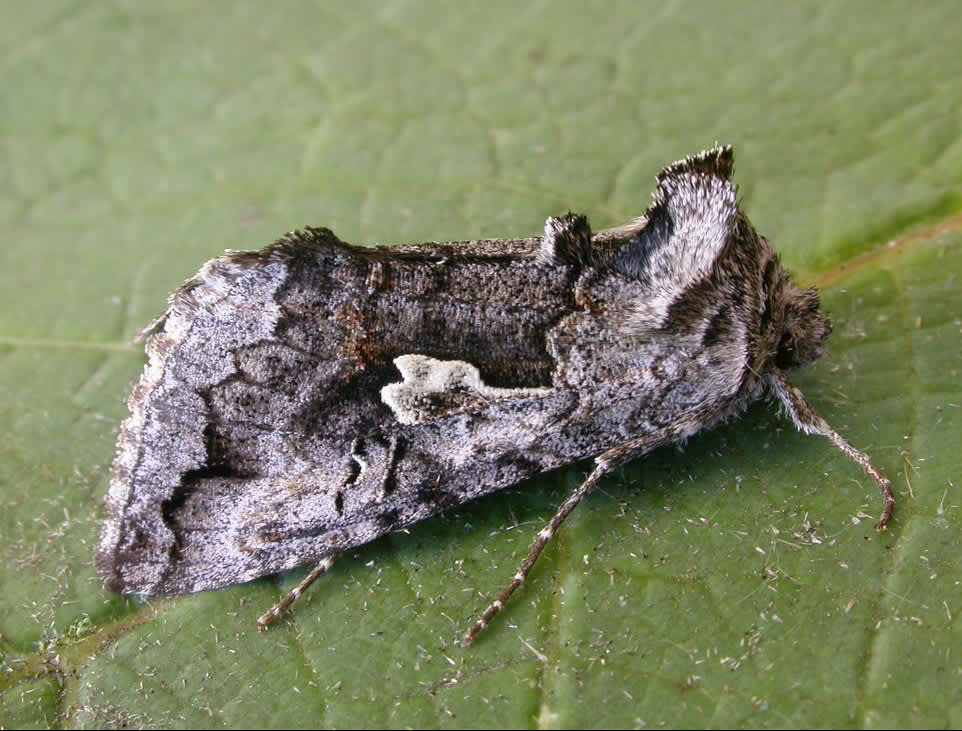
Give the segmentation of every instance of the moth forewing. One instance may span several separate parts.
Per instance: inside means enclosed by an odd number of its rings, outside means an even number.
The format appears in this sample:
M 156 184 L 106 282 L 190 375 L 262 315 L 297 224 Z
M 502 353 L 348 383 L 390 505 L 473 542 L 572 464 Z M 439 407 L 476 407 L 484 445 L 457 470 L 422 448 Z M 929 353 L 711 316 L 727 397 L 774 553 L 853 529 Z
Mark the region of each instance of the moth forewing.
M 890 521 L 895 497 L 881 471 L 819 418 L 783 373 L 820 357 L 830 328 L 813 290 L 798 290 L 738 207 L 729 147 L 694 155 L 664 169 L 647 212 L 629 224 L 593 235 L 585 217 L 571 214 L 547 220 L 543 236 L 369 249 L 347 245 L 325 228 L 292 233 L 260 252 L 231 253 L 211 261 L 171 296 L 168 308 L 149 328 L 146 348 L 149 361 L 128 402 L 132 413 L 122 426 L 96 565 L 110 589 L 132 594 L 174 594 L 217 588 L 314 562 L 318 565 L 288 596 L 257 620 L 261 628 L 281 614 L 338 554 L 442 511 L 554 468 L 593 457 L 596 467 L 538 534 L 509 585 L 464 637 L 469 644 L 521 584 L 563 520 L 611 469 L 663 445 L 678 442 L 739 413 L 756 398 L 774 393 L 801 430 L 827 436 L 879 483 L 886 501 L 879 528 Z

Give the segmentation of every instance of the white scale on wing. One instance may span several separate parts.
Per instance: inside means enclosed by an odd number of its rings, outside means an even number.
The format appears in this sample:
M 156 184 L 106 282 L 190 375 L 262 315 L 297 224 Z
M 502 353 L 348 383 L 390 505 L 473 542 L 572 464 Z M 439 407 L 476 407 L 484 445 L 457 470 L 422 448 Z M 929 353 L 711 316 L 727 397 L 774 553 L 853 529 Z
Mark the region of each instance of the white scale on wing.
M 381 399 L 392 411 L 401 424 L 410 425 L 486 403 L 518 398 L 543 396 L 551 392 L 551 388 L 501 388 L 489 386 L 483 382 L 477 368 L 469 363 L 457 360 L 440 360 L 420 354 L 405 354 L 394 359 L 394 363 L 402 375 L 403 382 L 387 384 L 381 390 Z

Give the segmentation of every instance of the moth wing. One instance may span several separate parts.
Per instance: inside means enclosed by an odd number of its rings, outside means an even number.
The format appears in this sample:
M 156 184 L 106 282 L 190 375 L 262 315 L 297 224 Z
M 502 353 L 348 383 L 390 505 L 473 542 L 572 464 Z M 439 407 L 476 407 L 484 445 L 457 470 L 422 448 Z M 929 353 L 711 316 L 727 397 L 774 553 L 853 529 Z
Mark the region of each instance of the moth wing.
M 230 255 L 213 260 L 171 297 L 169 310 L 154 323 L 147 345 L 149 363 L 130 400 L 131 414 L 122 429 L 97 564 L 109 587 L 133 594 L 187 593 L 248 580 L 322 558 L 555 465 L 563 457 L 540 454 L 530 421 L 544 398 L 543 419 L 559 419 L 568 401 L 548 398 L 542 320 L 550 321 L 568 308 L 565 271 L 530 270 L 499 249 L 485 257 L 467 257 L 438 245 L 429 248 L 427 265 L 410 250 L 398 255 L 349 247 L 324 230 L 315 230 L 256 253 Z M 403 295 L 392 288 L 404 284 L 408 297 L 421 298 L 435 283 L 421 270 L 429 265 L 444 271 L 450 302 L 418 309 L 394 308 Z M 449 350 L 456 334 L 475 351 L 464 361 L 431 358 L 407 351 L 408 340 L 424 345 L 419 329 L 434 333 L 436 351 Z M 502 335 L 490 346 L 473 334 L 494 307 L 507 319 L 498 320 L 514 335 L 508 343 Z M 496 270 L 512 279 L 501 284 L 510 297 L 471 302 L 472 292 L 490 299 Z M 475 362 L 499 376 L 514 367 L 513 381 L 531 386 L 483 380 Z M 381 320 L 394 324 L 394 340 L 368 337 Z M 403 354 L 394 365 L 382 352 L 388 344 Z M 468 287 L 470 277 L 480 278 L 487 286 Z M 513 459 L 527 449 L 536 457 Z M 371 314 L 374 295 L 382 308 Z
M 291 448 L 288 426 L 277 419 L 296 411 L 297 382 L 284 377 L 306 367 L 296 343 L 279 343 L 276 330 L 282 315 L 279 299 L 289 266 L 296 257 L 337 257 L 344 246 L 329 231 L 317 230 L 307 235 L 291 235 L 263 251 L 230 253 L 207 262 L 195 276 L 172 294 L 166 312 L 149 326 L 146 349 L 149 362 L 128 400 L 131 414 L 122 426 L 107 501 L 108 514 L 97 550 L 96 565 L 108 586 L 117 591 L 146 594 L 195 591 L 219 579 L 218 564 L 224 564 L 229 555 L 207 556 L 196 562 L 199 571 L 211 574 L 194 584 L 178 581 L 174 567 L 197 558 L 184 555 L 186 540 L 222 531 L 242 487 L 250 487 L 250 474 L 297 473 L 298 455 Z M 222 511 L 202 516 L 194 489 L 201 484 L 221 500 Z M 233 431 L 227 435 L 216 431 L 210 417 L 214 408 L 222 408 L 223 423 Z M 245 459 L 259 455 L 271 463 L 267 469 L 250 469 Z M 326 373 L 321 366 L 314 375 L 330 384 L 344 374 Z M 264 381 L 273 377 L 288 384 L 288 390 L 272 389 Z M 210 461 L 212 451 L 234 451 L 218 462 Z M 189 532 L 177 531 L 176 514 L 181 514 Z M 246 416 L 253 411 L 263 415 L 256 420 Z

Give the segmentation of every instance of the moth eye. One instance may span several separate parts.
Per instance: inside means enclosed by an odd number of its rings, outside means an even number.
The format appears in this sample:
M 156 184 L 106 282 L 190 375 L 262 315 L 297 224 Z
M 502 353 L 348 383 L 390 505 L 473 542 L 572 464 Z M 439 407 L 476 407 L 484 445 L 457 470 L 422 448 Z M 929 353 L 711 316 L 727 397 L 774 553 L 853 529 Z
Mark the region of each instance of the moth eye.
M 823 354 L 825 347 L 824 343 L 831 331 L 831 326 L 828 320 L 815 311 L 790 318 L 780 337 L 774 357 L 774 362 L 777 368 L 784 370 L 794 369 L 811 363 Z
M 775 355 L 775 365 L 780 369 L 789 369 L 799 365 L 795 356 L 795 339 L 790 332 L 784 332 L 781 337 Z

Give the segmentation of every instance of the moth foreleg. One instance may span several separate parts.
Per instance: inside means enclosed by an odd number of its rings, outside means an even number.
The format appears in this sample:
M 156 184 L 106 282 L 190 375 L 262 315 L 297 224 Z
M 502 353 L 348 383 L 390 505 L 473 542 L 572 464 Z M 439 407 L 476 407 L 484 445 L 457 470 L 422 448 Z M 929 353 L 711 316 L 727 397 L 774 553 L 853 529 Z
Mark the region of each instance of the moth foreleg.
M 258 618 L 256 623 L 259 631 L 263 631 L 278 618 L 308 589 L 311 584 L 331 567 L 338 554 L 335 554 L 322 559 L 307 576 L 303 579 L 283 598 Z
M 781 371 L 776 370 L 769 377 L 772 390 L 782 403 L 798 428 L 806 434 L 819 434 L 827 438 L 845 454 L 862 468 L 864 472 L 874 479 L 878 485 L 883 497 L 883 512 L 875 528 L 879 531 L 885 530 L 892 517 L 896 501 L 890 481 L 871 461 L 867 454 L 856 448 L 839 434 L 820 416 L 816 413 L 798 388 L 793 385 Z
M 524 582 L 541 553 L 560 525 L 583 498 L 587 496 L 607 474 L 623 464 L 660 446 L 678 440 L 687 423 L 683 420 L 678 424 L 628 442 L 611 449 L 597 457 L 595 468 L 581 484 L 561 505 L 549 521 L 537 534 L 526 556 L 519 566 L 512 580 L 499 596 L 491 603 L 464 637 L 463 644 L 470 647 L 476 637 L 502 609 L 515 590 Z

